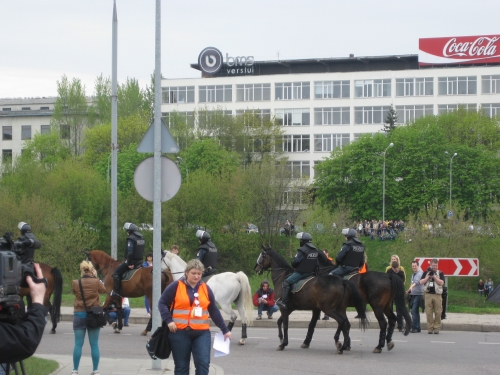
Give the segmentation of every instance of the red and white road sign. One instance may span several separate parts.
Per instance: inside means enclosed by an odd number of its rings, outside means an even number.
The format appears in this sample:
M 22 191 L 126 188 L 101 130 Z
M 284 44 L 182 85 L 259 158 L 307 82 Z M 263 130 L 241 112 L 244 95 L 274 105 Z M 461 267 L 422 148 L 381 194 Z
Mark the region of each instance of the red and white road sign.
M 479 276 L 479 258 L 436 258 L 439 260 L 438 269 L 443 272 L 445 276 Z M 425 272 L 430 266 L 430 263 L 433 258 L 415 258 L 415 260 L 418 264 L 420 269 Z

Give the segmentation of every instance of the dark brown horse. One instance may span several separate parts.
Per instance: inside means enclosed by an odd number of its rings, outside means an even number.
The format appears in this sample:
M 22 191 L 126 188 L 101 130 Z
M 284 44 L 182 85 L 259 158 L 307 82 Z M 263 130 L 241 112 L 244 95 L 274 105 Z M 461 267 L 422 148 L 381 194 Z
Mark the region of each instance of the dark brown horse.
M 352 282 L 343 280 L 338 277 L 330 277 L 326 274 L 315 278 L 304 285 L 300 292 L 293 294 L 290 299 L 287 309 L 280 308 L 281 316 L 278 320 L 279 336 L 281 343 L 277 350 L 283 350 L 288 344 L 288 333 L 289 315 L 295 310 L 313 310 L 312 318 L 308 328 L 306 339 L 302 345 L 303 349 L 309 346 L 317 321 L 322 311 L 337 321 L 339 329 L 344 334 L 344 341 L 343 345 L 335 338 L 337 353 L 342 354 L 344 350 L 350 350 L 350 339 L 349 335 L 350 325 L 346 313 L 347 306 L 351 301 L 355 303 L 356 310 L 360 319 L 361 326 L 364 330 L 366 324 L 365 307 L 361 296 Z M 263 250 L 259 256 L 254 270 L 259 274 L 270 268 L 272 275 L 272 279 L 277 296 L 281 293 L 283 280 L 294 271 L 284 258 L 271 248 L 262 246 Z
M 63 283 L 63 279 L 60 270 L 56 267 L 53 268 L 48 265 L 43 263 L 39 263 L 41 269 L 44 277 L 47 279 L 47 286 L 43 303 L 48 309 L 51 317 L 52 327 L 50 333 L 55 334 L 56 332 L 57 322 L 60 321 L 61 311 L 61 306 Z M 29 288 L 20 288 L 20 294 L 22 297 L 26 296 L 28 300 L 28 305 L 31 305 L 30 292 Z M 54 296 L 51 304 L 50 299 L 52 295 Z
M 102 273 L 105 287 L 108 294 L 103 306 L 106 309 L 115 300 L 117 311 L 121 311 L 121 299 L 117 299 L 108 295 L 113 290 L 113 280 L 112 276 L 115 268 L 123 262 L 113 258 L 103 251 L 99 250 L 93 250 L 89 252 L 83 251 L 87 256 L 87 260 L 93 264 L 97 271 Z M 152 267 L 139 268 L 130 279 L 126 281 L 122 281 L 121 296 L 130 298 L 147 296 L 150 304 L 150 311 L 153 312 L 152 305 L 152 292 L 153 280 Z M 161 277 L 161 290 L 163 291 L 165 287 L 173 281 L 172 275 L 168 272 L 162 272 Z M 146 328 L 142 333 L 144 335 L 151 331 L 152 325 L 152 317 L 151 317 Z M 118 334 L 122 327 L 121 314 L 118 314 L 118 327 L 114 331 Z

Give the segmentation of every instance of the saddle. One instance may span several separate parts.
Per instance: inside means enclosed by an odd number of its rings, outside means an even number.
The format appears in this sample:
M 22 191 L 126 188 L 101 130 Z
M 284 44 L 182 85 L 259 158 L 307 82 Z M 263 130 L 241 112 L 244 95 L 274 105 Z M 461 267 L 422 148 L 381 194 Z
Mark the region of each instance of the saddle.
M 354 270 L 347 274 L 343 276 L 343 280 L 347 280 L 348 281 L 353 277 L 358 274 L 359 274 L 359 269 L 355 269 L 357 270 Z
M 292 285 L 291 292 L 293 293 L 297 293 L 303 288 L 305 284 L 314 278 L 316 276 L 311 276 L 301 280 Z
M 121 281 L 129 281 L 139 269 L 143 268 L 141 267 L 137 268 L 135 268 L 131 270 L 129 270 L 122 274 L 121 279 Z

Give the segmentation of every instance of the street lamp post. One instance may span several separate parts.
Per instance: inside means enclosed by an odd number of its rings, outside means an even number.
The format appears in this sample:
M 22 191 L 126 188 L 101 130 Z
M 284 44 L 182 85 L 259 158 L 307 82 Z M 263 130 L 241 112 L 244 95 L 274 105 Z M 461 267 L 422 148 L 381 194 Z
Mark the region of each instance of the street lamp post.
M 394 143 L 390 143 L 387 147 L 384 152 L 383 171 L 383 212 L 382 221 L 384 224 L 385 220 L 385 161 L 386 153 L 389 148 L 394 146 Z
M 449 210 L 451 213 L 452 207 L 452 161 L 454 157 L 458 155 L 457 153 L 454 153 L 452 157 L 451 155 L 450 162 L 450 184 L 449 182 L 450 188 L 449 199 L 450 201 L 449 206 L 450 206 Z M 445 154 L 449 155 L 449 152 L 445 150 Z

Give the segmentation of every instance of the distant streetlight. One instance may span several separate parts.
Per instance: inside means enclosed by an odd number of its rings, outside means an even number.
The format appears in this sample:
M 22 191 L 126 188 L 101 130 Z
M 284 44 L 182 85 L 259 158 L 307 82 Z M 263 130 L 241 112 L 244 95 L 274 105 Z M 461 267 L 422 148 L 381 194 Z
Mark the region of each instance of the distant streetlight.
M 179 156 L 175 157 L 177 158 L 177 165 L 180 166 L 178 165 L 182 162 L 184 162 L 182 158 Z M 186 165 L 186 179 L 188 179 L 188 169 Z
M 450 191 L 449 196 L 450 196 L 449 201 L 450 199 L 449 208 L 450 213 L 452 209 L 452 161 L 454 157 L 458 155 L 457 153 L 454 153 L 452 157 L 451 155 L 450 162 L 450 181 L 449 186 Z M 449 155 L 449 151 L 445 151 L 445 154 Z
M 383 167 L 383 213 L 382 222 L 385 222 L 385 173 L 386 157 L 386 153 L 389 148 L 394 146 L 394 144 L 392 143 L 390 143 L 383 153 L 384 154 Z

